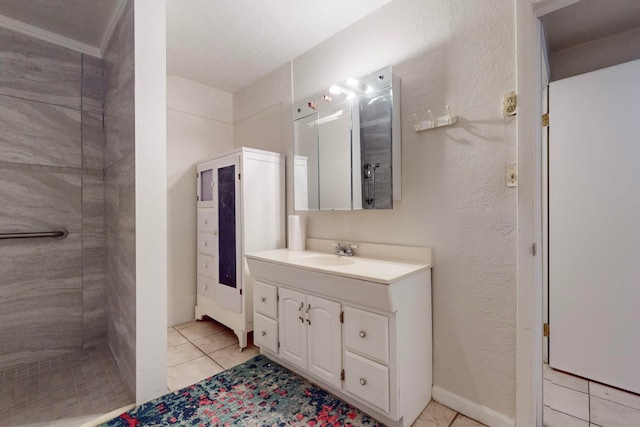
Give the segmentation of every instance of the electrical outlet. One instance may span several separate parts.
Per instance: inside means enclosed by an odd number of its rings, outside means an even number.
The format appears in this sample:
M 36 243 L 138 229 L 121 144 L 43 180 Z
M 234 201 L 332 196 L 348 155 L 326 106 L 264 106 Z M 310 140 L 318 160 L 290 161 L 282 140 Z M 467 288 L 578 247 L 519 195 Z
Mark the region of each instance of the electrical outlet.
M 503 95 L 503 113 L 504 117 L 512 116 L 516 114 L 517 104 L 517 96 L 515 92 L 510 92 L 510 93 Z
M 505 185 L 508 187 L 517 187 L 518 185 L 517 166 L 516 164 L 511 164 L 506 166 L 505 171 Z

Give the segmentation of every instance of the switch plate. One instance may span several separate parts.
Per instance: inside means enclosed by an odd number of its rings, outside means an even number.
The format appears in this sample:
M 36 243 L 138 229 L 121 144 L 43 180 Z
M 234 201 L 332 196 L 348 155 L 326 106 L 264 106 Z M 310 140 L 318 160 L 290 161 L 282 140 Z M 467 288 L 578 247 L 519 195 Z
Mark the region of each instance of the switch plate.
M 517 96 L 515 92 L 511 92 L 503 95 L 503 116 L 505 117 L 512 116 L 516 114 L 517 104 Z
M 508 187 L 517 187 L 518 185 L 517 166 L 516 164 L 511 164 L 506 166 L 505 171 L 505 185 Z

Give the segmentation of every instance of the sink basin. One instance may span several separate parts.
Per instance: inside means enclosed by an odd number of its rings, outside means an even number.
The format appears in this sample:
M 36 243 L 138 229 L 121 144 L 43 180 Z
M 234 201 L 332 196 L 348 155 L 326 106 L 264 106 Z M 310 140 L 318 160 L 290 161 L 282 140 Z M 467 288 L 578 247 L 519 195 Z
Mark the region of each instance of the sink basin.
M 353 264 L 353 260 L 348 258 L 342 257 L 335 255 L 314 255 L 306 257 L 300 259 L 300 262 L 312 266 L 333 267 L 344 266 Z

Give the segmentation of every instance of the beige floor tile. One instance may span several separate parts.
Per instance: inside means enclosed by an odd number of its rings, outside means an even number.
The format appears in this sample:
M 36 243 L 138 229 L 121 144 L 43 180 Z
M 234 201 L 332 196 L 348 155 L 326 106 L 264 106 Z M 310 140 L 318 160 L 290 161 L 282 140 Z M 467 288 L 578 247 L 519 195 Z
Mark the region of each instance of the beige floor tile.
M 605 385 L 591 381 L 590 384 L 590 391 L 591 395 L 597 397 L 630 407 L 635 409 L 640 410 L 640 395 L 628 392 Z
M 219 329 L 213 329 L 213 332 L 206 335 L 193 338 L 186 337 L 201 350 L 205 353 L 209 354 L 233 345 L 235 344 L 237 350 L 239 350 L 238 340 L 235 334 L 230 330 L 226 328 Z
M 172 325 L 175 330 L 180 330 L 194 326 L 198 323 L 194 321 L 189 321 L 191 322 L 187 322 L 176 325 Z
M 486 427 L 485 425 L 467 417 L 461 414 L 458 414 L 455 418 L 451 425 L 451 427 Z
M 589 423 L 587 421 L 579 419 L 555 410 L 547 406 L 544 406 L 543 411 L 543 427 L 589 427 Z
M 606 427 L 623 427 L 640 426 L 640 410 L 612 402 L 592 395 L 590 403 L 590 408 L 591 422 L 599 426 Z
M 182 336 L 179 332 L 175 331 L 174 331 L 167 333 L 167 345 L 168 347 L 172 347 L 188 343 L 188 340 Z
M 207 356 L 203 356 L 179 365 L 169 367 L 167 370 L 167 379 L 168 387 L 172 392 L 195 383 L 225 370 Z
M 190 343 L 184 344 L 172 347 L 168 347 L 167 352 L 167 367 L 175 366 L 194 359 L 204 356 L 203 352 Z
M 589 422 L 589 395 L 581 392 L 558 385 L 553 383 L 549 380 L 544 380 L 543 399 L 544 405 L 548 406 L 555 410 Z
M 447 427 L 451 424 L 456 415 L 455 411 L 437 402 L 432 400 L 419 416 L 418 420 L 423 421 L 423 424 L 413 424 L 417 426 Z
M 173 327 L 168 327 L 167 329 L 167 333 L 169 333 L 175 330 Z
M 556 370 L 552 369 L 548 364 L 543 364 L 543 373 L 544 379 L 550 380 L 553 383 L 559 385 L 578 391 L 585 393 L 589 393 L 589 387 L 588 380 Z
M 240 364 L 245 362 L 250 359 L 259 354 L 259 348 L 250 344 L 241 352 L 239 352 L 239 347 L 235 345 L 230 345 L 230 346 L 208 354 L 210 357 L 224 368 L 229 369 Z
M 210 320 L 203 320 L 192 323 L 192 326 L 181 329 L 180 328 L 180 332 L 188 339 L 192 341 L 213 334 L 229 329 L 217 322 Z

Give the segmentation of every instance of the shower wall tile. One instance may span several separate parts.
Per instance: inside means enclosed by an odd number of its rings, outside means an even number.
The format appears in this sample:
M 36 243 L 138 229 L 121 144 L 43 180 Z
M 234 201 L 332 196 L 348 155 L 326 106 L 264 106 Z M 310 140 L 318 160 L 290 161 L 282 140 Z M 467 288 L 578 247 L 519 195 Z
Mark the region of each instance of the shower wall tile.
M 0 149 L 3 161 L 8 162 L 44 165 L 64 167 L 82 167 L 81 130 L 81 114 L 79 110 L 16 98 L 0 94 Z
M 82 252 L 81 234 L 73 233 L 61 240 L 49 239 L 6 240 L 0 246 L 0 296 L 0 368 L 20 363 L 31 362 L 82 348 Z
M 102 78 L 103 66 L 103 62 L 101 59 L 87 55 L 82 55 L 82 110 L 86 112 L 92 112 L 102 114 L 103 110 L 103 82 Z
M 82 71 L 81 54 L 53 44 L 0 27 L 0 94 L 8 95 L 16 97 L 79 109 L 81 105 L 81 77 Z
M 85 348 L 106 342 L 106 312 L 104 304 L 105 298 L 105 276 L 104 272 L 105 252 L 104 199 L 104 187 L 103 176 L 89 176 L 85 175 L 82 179 L 83 237 L 82 259 L 83 271 L 83 347 Z
M 105 95 L 104 100 L 106 147 L 105 145 L 105 167 L 109 167 L 120 159 L 133 152 L 135 147 L 134 96 L 134 52 L 133 29 L 133 2 L 129 1 L 125 7 L 121 20 L 114 31 L 110 44 L 104 55 L 104 89 Z
M 72 174 L 0 169 L 0 226 L 0 230 L 4 232 L 22 232 L 45 231 L 64 228 L 71 233 L 78 233 L 82 231 L 81 208 L 81 176 Z
M 82 112 L 82 160 L 84 168 L 103 170 L 104 163 L 105 135 L 103 121 L 103 115 L 90 112 Z

